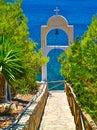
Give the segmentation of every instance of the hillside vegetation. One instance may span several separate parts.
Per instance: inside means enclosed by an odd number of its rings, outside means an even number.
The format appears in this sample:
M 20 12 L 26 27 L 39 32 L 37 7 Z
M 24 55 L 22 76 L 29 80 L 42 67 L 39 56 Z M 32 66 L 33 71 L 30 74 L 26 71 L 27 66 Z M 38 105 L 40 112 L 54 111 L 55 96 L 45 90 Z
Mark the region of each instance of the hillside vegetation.
M 10 86 L 13 93 L 28 93 L 34 90 L 37 90 L 36 79 L 39 73 L 40 75 L 41 71 L 41 68 L 42 64 L 46 64 L 48 60 L 48 58 L 42 56 L 42 51 L 40 50 L 36 51 L 37 43 L 36 43 L 30 38 L 28 29 L 27 22 L 28 21 L 26 17 L 23 13 L 22 9 L 22 5 L 21 0 L 16 0 L 13 2 L 6 2 L 6 0 L 0 0 L 0 39 L 2 44 L 0 44 L 0 64 L 4 69 L 4 64 L 2 64 L 2 58 L 4 58 L 2 54 L 2 52 L 3 52 L 7 53 L 9 49 L 12 50 L 19 50 L 17 54 L 19 56 L 20 60 L 21 68 L 23 68 L 23 74 L 19 75 L 19 77 L 16 76 L 16 71 L 14 74 L 14 80 L 8 79 L 6 78 L 8 77 L 4 76 L 7 81 L 10 80 L 11 85 Z M 14 67 L 10 72 L 13 72 L 15 68 L 15 64 Z M 2 70 L 1 69 L 1 73 L 2 73 L 5 75 Z M 10 65 L 11 66 L 13 66 L 11 62 Z M 2 42 L 2 37 L 4 38 Z M 9 65 L 10 64 L 7 64 L 5 65 Z M 19 63 L 18 64 L 19 66 Z M 7 67 L 8 69 L 8 66 Z
M 85 32 L 81 40 L 80 41 L 77 37 L 75 41 L 75 42 L 70 45 L 69 49 L 68 49 L 63 53 L 61 54 L 59 58 L 59 62 L 61 63 L 61 73 L 65 78 L 73 87 L 75 93 L 79 102 L 84 109 L 91 115 L 93 119 L 97 122 L 97 16 L 94 16 L 91 24 L 88 28 L 87 32 Z

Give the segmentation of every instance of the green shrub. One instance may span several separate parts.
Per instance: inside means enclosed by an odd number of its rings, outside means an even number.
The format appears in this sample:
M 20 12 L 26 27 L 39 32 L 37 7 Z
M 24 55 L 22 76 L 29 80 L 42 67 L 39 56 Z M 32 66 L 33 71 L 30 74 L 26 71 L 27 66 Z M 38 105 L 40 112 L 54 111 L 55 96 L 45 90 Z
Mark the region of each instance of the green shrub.
M 88 27 L 88 31 L 86 32 L 85 33 L 81 40 L 76 39 L 76 41 L 70 45 L 69 49 L 67 49 L 64 53 L 60 55 L 59 60 L 59 61 L 61 64 L 61 70 L 60 70 L 62 75 L 64 76 L 66 80 L 72 84 L 73 88 L 78 100 L 83 108 L 87 109 L 86 110 L 96 121 L 97 122 L 97 85 L 97 16 L 95 16 L 94 18 L 93 16 L 92 24 Z

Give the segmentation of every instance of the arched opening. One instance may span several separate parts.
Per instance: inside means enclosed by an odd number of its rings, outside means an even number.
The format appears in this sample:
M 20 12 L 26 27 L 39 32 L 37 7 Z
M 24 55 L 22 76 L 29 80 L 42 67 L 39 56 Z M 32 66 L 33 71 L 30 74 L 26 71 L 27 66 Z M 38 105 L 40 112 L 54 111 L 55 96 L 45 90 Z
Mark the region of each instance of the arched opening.
M 68 43 L 68 36 L 65 31 L 64 31 L 60 29 L 56 28 L 56 29 L 51 30 L 48 34 L 46 38 L 47 43 L 48 47 L 50 45 L 65 46 L 69 46 Z
M 52 81 L 63 80 L 65 79 L 61 76 L 60 71 L 61 64 L 58 62 L 58 59 L 59 55 L 64 51 L 60 49 L 55 49 L 51 50 L 48 54 L 48 55 L 50 58 L 50 60 L 48 64 L 47 65 L 47 74 L 48 72 L 47 78 L 49 82 Z M 55 88 L 53 89 L 55 90 L 63 90 L 64 89 L 64 85 L 63 84 L 59 86 Z M 51 87 L 54 86 L 58 83 L 52 83 L 48 85 L 49 88 L 53 88 Z

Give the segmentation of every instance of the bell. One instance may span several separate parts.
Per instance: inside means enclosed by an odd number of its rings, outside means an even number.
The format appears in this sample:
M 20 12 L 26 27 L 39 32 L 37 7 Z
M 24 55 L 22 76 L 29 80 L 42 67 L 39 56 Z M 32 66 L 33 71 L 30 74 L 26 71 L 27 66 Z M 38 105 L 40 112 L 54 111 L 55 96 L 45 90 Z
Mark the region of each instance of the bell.
M 55 30 L 55 35 L 58 35 L 59 33 L 58 29 Z

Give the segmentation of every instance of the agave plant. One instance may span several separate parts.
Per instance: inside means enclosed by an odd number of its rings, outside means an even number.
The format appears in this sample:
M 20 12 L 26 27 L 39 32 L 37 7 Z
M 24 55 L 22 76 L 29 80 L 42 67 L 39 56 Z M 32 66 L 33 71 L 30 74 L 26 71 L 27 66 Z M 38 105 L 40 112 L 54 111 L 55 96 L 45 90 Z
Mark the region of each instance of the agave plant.
M 13 81 L 16 82 L 17 78 L 20 78 L 24 72 L 24 70 L 22 64 L 22 59 L 20 53 L 21 52 L 20 48 L 18 48 L 14 49 L 14 45 L 12 44 L 10 39 L 12 38 L 9 37 L 5 39 L 3 35 L 0 40 L 0 102 L 6 102 L 7 100 L 7 89 L 10 84 L 11 86 Z

